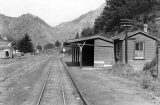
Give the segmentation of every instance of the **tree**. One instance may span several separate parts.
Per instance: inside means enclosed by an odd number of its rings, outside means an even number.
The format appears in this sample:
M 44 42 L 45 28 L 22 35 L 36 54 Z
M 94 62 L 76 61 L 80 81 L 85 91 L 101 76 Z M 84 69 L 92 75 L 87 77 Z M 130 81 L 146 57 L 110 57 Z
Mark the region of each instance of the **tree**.
M 86 37 L 95 35 L 94 34 L 94 29 L 89 27 L 85 28 L 84 28 L 81 33 L 81 37 Z
M 76 39 L 80 38 L 79 37 L 78 31 L 75 38 Z
M 56 48 L 57 47 L 60 47 L 61 43 L 57 40 L 55 43 Z
M 54 48 L 54 45 L 51 43 L 47 43 L 44 47 L 44 49 L 50 49 Z
M 160 4 L 157 0 L 106 0 L 106 4 L 107 4 L 100 16 L 95 20 L 94 27 L 95 33 L 97 33 L 101 31 L 106 32 L 104 33 L 111 32 L 116 32 L 114 31 L 120 32 L 124 30 L 124 28 L 120 27 L 120 19 L 126 18 L 129 19 L 134 19 L 138 16 L 142 14 L 144 14 L 144 17 L 142 23 L 145 19 L 145 21 L 148 21 L 147 14 L 151 12 L 155 9 L 157 9 L 157 6 L 155 6 Z
M 34 48 L 30 38 L 28 34 L 25 34 L 23 38 L 19 40 L 17 46 L 19 51 L 25 53 L 30 53 L 34 51 Z
M 42 46 L 40 45 L 38 45 L 37 48 L 38 50 L 42 50 Z

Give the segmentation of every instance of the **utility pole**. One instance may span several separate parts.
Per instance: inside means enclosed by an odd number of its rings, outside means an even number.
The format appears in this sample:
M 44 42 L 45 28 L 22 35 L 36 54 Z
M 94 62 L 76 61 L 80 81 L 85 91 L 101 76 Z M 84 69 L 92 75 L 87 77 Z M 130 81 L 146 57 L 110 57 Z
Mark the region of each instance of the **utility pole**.
M 128 61 L 128 43 L 127 36 L 128 38 L 127 31 L 127 27 L 125 27 L 125 62 L 127 65 Z
M 121 26 L 124 27 L 125 27 L 125 62 L 127 65 L 128 61 L 128 43 L 127 36 L 128 38 L 127 32 L 128 34 L 127 30 L 128 32 L 127 28 L 132 26 L 133 22 L 132 20 L 128 19 L 120 19 L 121 21 Z

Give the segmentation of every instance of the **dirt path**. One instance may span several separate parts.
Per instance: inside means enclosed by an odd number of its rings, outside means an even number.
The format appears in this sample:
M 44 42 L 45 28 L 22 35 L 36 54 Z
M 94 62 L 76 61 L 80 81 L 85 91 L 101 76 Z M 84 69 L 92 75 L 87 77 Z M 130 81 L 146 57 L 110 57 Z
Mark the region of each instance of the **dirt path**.
M 83 95 L 84 95 L 91 105 L 155 105 L 151 102 L 155 100 L 150 99 L 148 95 L 149 94 L 145 94 L 139 90 L 135 88 L 137 84 L 138 83 L 132 82 L 130 81 L 122 78 L 109 75 L 107 75 L 100 71 L 95 69 L 84 69 L 80 70 L 79 68 L 74 67 L 70 67 L 69 70 L 71 74 L 72 75 L 74 76 L 74 80 L 78 83 L 78 85 L 82 91 Z

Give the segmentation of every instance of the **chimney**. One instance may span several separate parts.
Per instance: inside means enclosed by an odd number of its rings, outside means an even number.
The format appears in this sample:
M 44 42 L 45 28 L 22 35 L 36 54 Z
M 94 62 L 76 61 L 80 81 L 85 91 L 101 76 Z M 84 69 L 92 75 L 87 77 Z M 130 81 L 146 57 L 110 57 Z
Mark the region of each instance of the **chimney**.
M 144 32 L 148 33 L 148 24 L 144 24 L 143 27 L 144 25 Z

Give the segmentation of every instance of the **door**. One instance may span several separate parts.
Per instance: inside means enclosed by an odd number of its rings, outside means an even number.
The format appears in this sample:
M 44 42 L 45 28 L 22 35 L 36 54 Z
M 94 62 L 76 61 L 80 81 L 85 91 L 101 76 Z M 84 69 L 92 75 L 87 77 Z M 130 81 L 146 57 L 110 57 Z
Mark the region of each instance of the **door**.
M 122 61 L 122 41 L 117 41 L 119 42 L 115 43 L 115 58 L 116 62 L 121 61 Z

